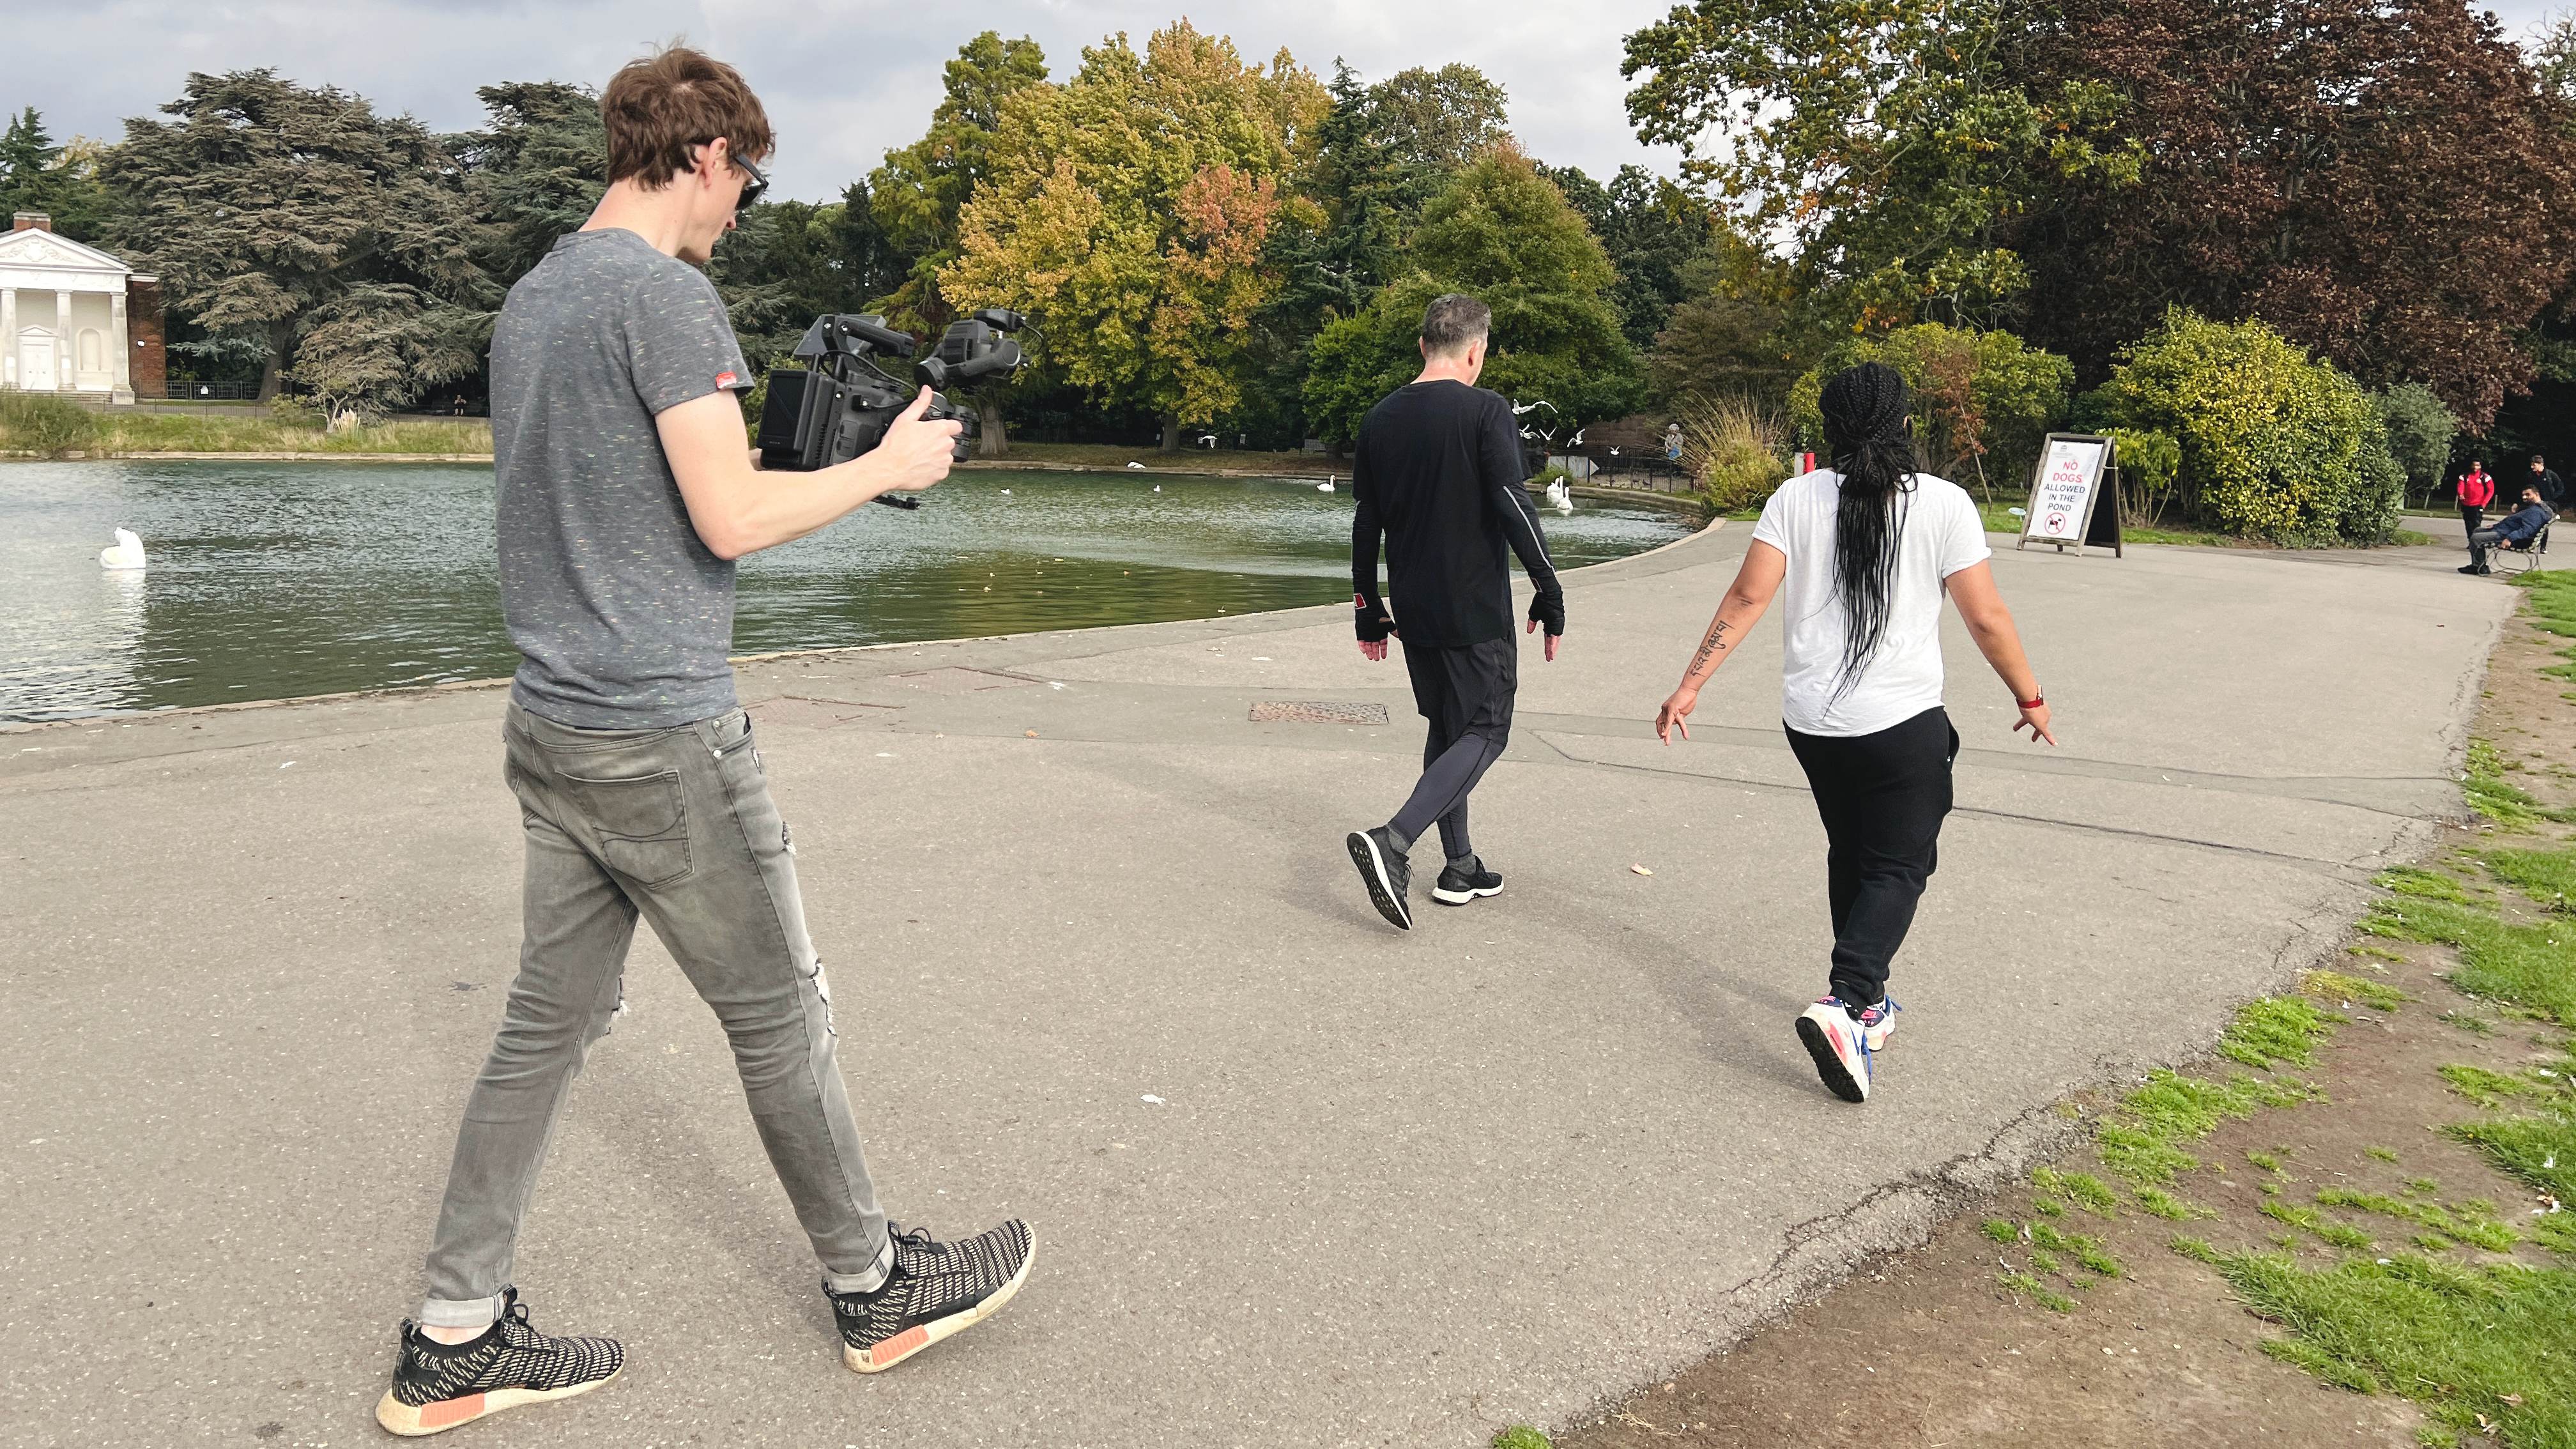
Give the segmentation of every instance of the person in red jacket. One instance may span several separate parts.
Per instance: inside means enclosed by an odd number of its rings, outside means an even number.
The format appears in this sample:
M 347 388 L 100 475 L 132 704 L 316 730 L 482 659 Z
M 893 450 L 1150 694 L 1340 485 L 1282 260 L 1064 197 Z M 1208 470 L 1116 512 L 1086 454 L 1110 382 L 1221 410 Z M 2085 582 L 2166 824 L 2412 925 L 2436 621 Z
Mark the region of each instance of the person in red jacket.
M 2483 511 L 2495 498 L 2495 481 L 2484 472 L 2480 460 L 2472 460 L 2470 467 L 2457 482 L 2457 498 L 2466 536 L 2473 535 L 2483 527 Z

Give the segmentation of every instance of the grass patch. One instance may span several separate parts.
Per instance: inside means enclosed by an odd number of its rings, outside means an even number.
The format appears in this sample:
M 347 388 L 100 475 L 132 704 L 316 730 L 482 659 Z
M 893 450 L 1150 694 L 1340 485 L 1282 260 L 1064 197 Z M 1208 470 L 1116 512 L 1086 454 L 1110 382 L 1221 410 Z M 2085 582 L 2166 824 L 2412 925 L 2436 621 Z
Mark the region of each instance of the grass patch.
M 2059 1313 L 2072 1313 L 2076 1306 L 2074 1300 L 2056 1292 L 2038 1279 L 2026 1273 L 2006 1273 L 1999 1276 L 1998 1284 L 2008 1292 L 2024 1295 L 2038 1305 Z
M 2330 1032 L 2329 1022 L 2343 1020 L 2297 996 L 2266 997 L 2245 1005 L 2222 1034 L 2216 1049 L 2220 1055 L 2258 1069 L 2269 1070 L 2276 1061 L 2305 1066 L 2312 1064 L 2314 1043 Z
M 2328 970 L 2307 972 L 2302 981 L 2303 989 L 2320 998 L 2349 1002 L 2356 1001 L 2382 1013 L 2394 1013 L 2407 998 L 2403 992 L 2384 984 Z
M 2543 921 L 2526 925 L 2507 921 L 2491 908 L 2420 899 L 2382 899 L 2360 923 L 2360 929 L 2386 938 L 2443 943 L 2458 948 L 2462 965 L 2451 977 L 2452 984 L 2472 995 L 2513 1001 L 2563 1023 L 2576 1022 L 2576 922 Z
M 2508 1251 L 2520 1237 L 2496 1216 L 2492 1204 L 2477 1202 L 2462 1205 L 2459 1217 L 2437 1204 L 2412 1202 L 2351 1189 L 2327 1188 L 2316 1194 L 2319 1205 L 2374 1213 L 2414 1224 L 2441 1236 L 2428 1244 L 2426 1238 L 2416 1237 L 2417 1244 L 2434 1251 L 2458 1243 L 2498 1252 Z
M 2364 1149 L 2365 1155 L 2384 1162 L 2395 1164 L 2400 1160 L 2399 1155 L 2394 1149 L 2381 1146 L 2369 1146 Z
M 2447 1064 L 2439 1069 L 2439 1074 L 2453 1089 L 2479 1106 L 2489 1108 L 2497 1107 L 2516 1097 L 2543 1095 L 2546 1090 L 2534 1084 L 2480 1067 L 2462 1064 Z
M 2182 1221 L 2197 1217 L 2216 1216 L 2213 1211 L 2187 1203 L 2158 1188 L 2149 1186 L 2134 1189 L 2133 1196 L 2140 1208 L 2152 1215 L 2172 1221 Z
M 2498 849 L 2487 852 L 2482 862 L 2498 879 L 2522 889 L 2535 900 L 2565 914 L 2567 893 L 2576 889 L 2576 852 Z
M 2468 904 L 2474 899 L 2454 877 L 2414 867 L 2397 867 L 2383 872 L 2373 878 L 2373 885 L 2396 894 Z
M 2459 1125 L 2449 1129 L 2450 1135 L 2479 1149 L 2501 1170 L 2562 1202 L 2576 1200 L 2576 1113 L 2558 1112 Z M 2543 1216 L 2568 1216 L 2562 1213 Z
M 1542 1432 L 1528 1425 L 1512 1425 L 1498 1432 L 1490 1442 L 1491 1449 L 1552 1449 L 1551 1441 Z
M 489 421 L 478 419 L 431 419 L 399 420 L 332 433 L 320 421 L 285 418 L 259 409 L 225 414 L 126 412 L 93 413 L 42 395 L 13 394 L 0 403 L 0 449 L 60 455 L 65 452 L 110 453 L 199 452 L 226 453 L 309 453 L 320 457 L 418 453 L 487 455 L 494 451 Z M 78 420 L 58 415 L 65 409 Z
M 2106 1167 L 2136 1188 L 2162 1187 L 2180 1172 L 2200 1165 L 2180 1144 L 2204 1138 L 2224 1121 L 2249 1117 L 2259 1106 L 2287 1106 L 2317 1095 L 2305 1084 L 2262 1081 L 2240 1072 L 2223 1082 L 2185 1076 L 2159 1068 L 2096 1128 L 2097 1147 Z M 2240 1021 L 2269 1002 L 2289 1000 L 2311 1019 L 2322 1022 L 2322 1015 L 2306 1003 L 2287 998 L 2271 998 L 2240 1011 Z M 2299 1016 L 2266 1012 L 2258 1015 L 2273 1027 Z M 2238 1044 L 2250 1052 L 2254 1040 L 2270 1039 L 2269 1029 L 2239 1039 Z
M 2306 1271 L 2284 1254 L 2212 1254 L 2208 1260 L 2259 1315 L 2288 1327 L 2296 1337 L 2265 1342 L 2264 1351 L 2360 1393 L 2396 1391 L 2418 1401 L 2445 1427 L 2475 1433 L 2481 1415 L 2502 1425 L 2509 1445 L 2576 1446 L 2576 1342 L 2576 1272 L 2501 1264 L 2470 1267 L 2409 1254 L 2381 1263 L 2356 1258 L 2329 1270 Z
M 2525 791 L 2503 780 L 2509 764 L 2491 742 L 2473 738 L 2469 745 L 2462 785 L 2464 796 L 2472 809 L 2499 827 L 2523 831 L 2532 830 L 2545 821 L 2565 822 L 2576 818 L 2576 811 L 2548 808 Z
M 2089 1174 L 2078 1172 L 2063 1172 L 2043 1166 L 2034 1169 L 2032 1175 L 2033 1184 L 2042 1192 L 2068 1198 L 2098 1216 L 2108 1219 L 2116 1216 L 2117 1195 L 2109 1185 Z

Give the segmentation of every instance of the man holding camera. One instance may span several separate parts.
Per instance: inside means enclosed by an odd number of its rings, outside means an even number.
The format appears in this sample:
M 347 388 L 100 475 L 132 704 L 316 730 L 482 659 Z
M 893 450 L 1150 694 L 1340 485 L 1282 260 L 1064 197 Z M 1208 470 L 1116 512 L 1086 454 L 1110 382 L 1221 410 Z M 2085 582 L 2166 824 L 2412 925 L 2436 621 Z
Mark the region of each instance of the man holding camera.
M 955 1244 L 893 1229 L 879 1210 L 838 1066 L 828 986 L 804 926 L 787 827 L 774 809 L 729 666 L 736 558 L 809 534 L 886 492 L 926 490 L 947 474 L 958 423 L 923 421 L 927 388 L 863 457 L 815 472 L 756 474 L 735 393 L 753 385 L 717 294 L 698 268 L 765 184 L 754 166 L 774 145 L 766 114 L 736 71 L 679 47 L 621 69 L 602 96 L 611 183 L 594 214 L 513 287 L 494 331 L 491 366 L 500 574 L 505 619 L 522 657 L 504 724 L 505 770 L 524 824 L 523 947 L 499 1032 L 467 1102 L 440 1214 L 419 1324 L 407 1321 L 379 1421 L 397 1435 L 433 1434 L 508 1407 L 588 1392 L 621 1370 L 625 1352 L 614 1340 L 537 1334 L 511 1280 L 513 1249 L 575 1074 L 623 1005 L 623 964 L 640 914 L 723 1022 L 763 1146 L 818 1256 L 850 1369 L 878 1372 L 998 1311 L 1027 1277 L 1034 1241 L 1018 1220 Z
M 1501 893 L 1503 878 L 1485 867 L 1470 844 L 1467 797 L 1505 747 L 1516 693 L 1518 649 L 1512 626 L 1507 547 L 1518 556 L 1535 589 L 1527 629 L 1546 628 L 1544 658 L 1553 661 L 1565 626 L 1564 598 L 1526 489 L 1523 455 L 1511 406 L 1501 395 L 1474 386 L 1486 359 L 1492 313 L 1473 297 L 1447 293 L 1428 305 L 1421 331 L 1422 373 L 1370 410 L 1355 438 L 1353 559 L 1357 638 L 1365 658 L 1383 661 L 1389 636 L 1400 636 L 1418 710 L 1429 721 L 1423 773 L 1407 803 L 1383 826 L 1351 833 L 1345 843 L 1373 905 L 1391 925 L 1411 930 L 1409 850 L 1437 822 L 1446 858 L 1433 898 L 1454 906 Z M 1391 615 L 1377 584 L 1382 537 L 1390 592 L 1400 603 L 1400 619 Z

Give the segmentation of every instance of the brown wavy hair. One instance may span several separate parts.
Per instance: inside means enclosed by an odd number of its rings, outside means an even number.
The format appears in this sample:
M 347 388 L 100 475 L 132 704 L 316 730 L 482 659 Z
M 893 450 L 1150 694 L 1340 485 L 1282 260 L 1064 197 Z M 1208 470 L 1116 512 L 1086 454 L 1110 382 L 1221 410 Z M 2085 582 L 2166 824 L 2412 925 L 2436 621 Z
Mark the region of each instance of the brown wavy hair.
M 761 103 L 734 68 L 693 49 L 675 44 L 624 66 L 612 77 L 600 100 L 607 139 L 610 182 L 633 178 L 648 190 L 667 187 L 677 173 L 693 171 L 690 148 L 722 137 L 733 155 L 755 163 L 772 153 L 776 140 Z

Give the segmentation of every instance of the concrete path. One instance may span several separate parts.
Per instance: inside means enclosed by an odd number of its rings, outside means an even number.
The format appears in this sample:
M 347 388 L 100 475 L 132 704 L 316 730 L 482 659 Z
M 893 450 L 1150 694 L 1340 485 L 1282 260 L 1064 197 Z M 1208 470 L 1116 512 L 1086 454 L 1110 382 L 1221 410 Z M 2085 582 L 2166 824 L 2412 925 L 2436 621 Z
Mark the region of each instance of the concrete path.
M 1366 908 L 1339 843 L 1405 794 L 1421 747 L 1399 664 L 1361 661 L 1339 610 L 747 662 L 742 673 L 835 987 L 845 1066 L 891 1213 L 951 1235 L 1022 1214 L 1042 1245 L 1029 1289 L 995 1322 L 878 1380 L 844 1373 L 807 1249 L 746 1122 L 720 1030 L 649 939 L 629 969 L 630 1014 L 593 1055 L 524 1243 L 519 1273 L 542 1328 L 625 1336 L 632 1367 L 604 1392 L 461 1431 L 489 1445 L 1468 1446 L 1515 1419 L 1552 1425 L 1709 1351 L 2038 1150 L 2066 1091 L 2200 1050 L 2234 1005 L 2332 950 L 2370 875 L 2459 808 L 2453 773 L 2486 651 L 2512 596 L 2435 548 L 2317 556 L 2138 547 L 2124 560 L 1999 551 L 1996 566 L 2063 728 L 2054 753 L 2010 738 L 2007 696 L 1953 631 L 1950 704 L 1967 743 L 1940 870 L 1897 974 L 1905 1028 L 1865 1109 L 1823 1093 L 1789 1026 L 1823 981 L 1822 835 L 1777 723 L 1777 627 L 1760 629 L 1705 699 L 1695 742 L 1666 750 L 1647 728 L 1748 541 L 1740 525 L 1570 577 L 1572 634 L 1557 664 L 1526 654 L 1518 732 L 1476 799 L 1477 840 L 1511 890 L 1398 935 Z M 361 1444 L 417 1280 L 461 1099 L 494 1025 L 516 945 L 517 819 L 498 776 L 498 690 L 448 691 L 95 722 L 0 733 L 0 1215 L 0 1421 L 13 1445 Z M 1384 704 L 1392 726 L 1247 722 L 1261 700 Z

